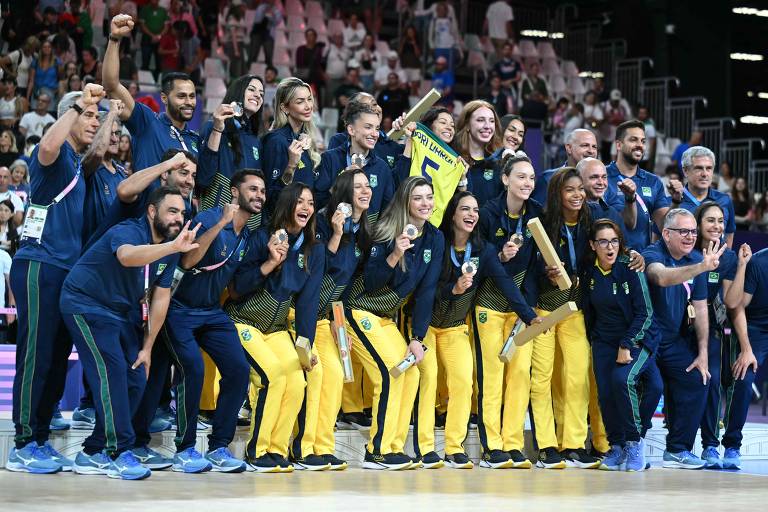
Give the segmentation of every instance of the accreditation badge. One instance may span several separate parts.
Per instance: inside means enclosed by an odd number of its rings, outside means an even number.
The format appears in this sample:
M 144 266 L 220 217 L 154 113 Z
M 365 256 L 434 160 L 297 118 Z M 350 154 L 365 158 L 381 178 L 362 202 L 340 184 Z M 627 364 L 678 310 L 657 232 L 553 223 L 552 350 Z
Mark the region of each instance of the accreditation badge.
M 42 236 L 48 212 L 48 207 L 34 204 L 31 204 L 28 210 L 22 231 L 21 238 L 23 240 L 29 240 L 37 243 L 41 243 Z

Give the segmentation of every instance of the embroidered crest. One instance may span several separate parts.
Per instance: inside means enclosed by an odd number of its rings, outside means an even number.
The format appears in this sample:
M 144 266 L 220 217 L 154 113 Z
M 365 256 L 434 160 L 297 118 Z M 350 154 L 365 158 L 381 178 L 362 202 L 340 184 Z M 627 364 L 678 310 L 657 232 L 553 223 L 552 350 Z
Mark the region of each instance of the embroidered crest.
M 240 332 L 240 334 L 241 338 L 245 341 L 249 341 L 253 338 L 249 329 L 245 329 Z
M 651 197 L 652 195 L 652 191 L 651 187 L 644 186 L 643 188 L 642 186 L 642 195 L 647 197 Z
M 158 275 L 162 274 L 165 269 L 166 269 L 167 265 L 166 263 L 160 263 L 158 266 L 157 270 L 156 275 Z
M 389 166 L 392 167 L 394 166 L 395 160 L 394 156 L 392 156 L 388 155 L 386 158 Z
M 104 184 L 104 194 L 110 196 L 111 194 L 111 192 L 108 185 L 106 184 Z
M 305 165 L 303 161 L 304 160 L 300 160 L 297 166 L 298 169 L 302 169 L 306 166 Z
M 299 254 L 297 259 L 298 267 L 302 269 L 304 268 L 304 256 L 303 254 Z
M 372 188 L 375 188 L 377 185 L 378 184 L 377 175 L 373 174 L 371 174 L 369 178 L 369 183 Z
M 425 263 L 429 263 L 431 260 L 431 249 L 425 249 L 423 253 L 423 259 Z
M 488 181 L 492 180 L 493 176 L 493 170 L 491 169 L 486 169 L 483 174 L 483 178 Z
M 360 322 L 363 328 L 367 331 L 369 331 L 372 327 L 371 321 L 370 321 L 368 317 L 364 317 Z
M 258 148 L 254 146 L 255 147 L 252 147 L 253 156 L 255 160 L 259 160 L 259 152 Z
M 617 294 L 617 284 L 614 282 L 612 285 L 613 296 Z
M 592 278 L 590 279 L 589 288 L 590 290 L 594 290 L 594 286 L 595 282 L 594 283 L 594 278 Z
M 191 144 L 192 149 L 196 152 L 198 152 L 197 142 L 196 141 L 192 141 Z
M 280 172 L 280 170 L 278 169 L 273 169 L 272 176 L 273 179 L 275 179 L 279 176 Z
M 623 282 L 625 283 L 622 283 L 622 288 L 624 289 L 625 295 L 628 295 L 629 293 L 629 286 L 627 282 Z
M 485 311 L 481 311 L 478 316 L 480 324 L 481 323 L 486 323 L 487 321 L 487 312 Z
M 476 270 L 479 269 L 479 264 L 480 258 L 478 257 L 471 257 L 470 260 L 471 264 L 473 265 Z
M 242 261 L 243 258 L 245 253 L 245 249 L 241 249 L 239 252 L 239 254 L 238 261 Z
M 372 247 L 370 255 L 372 256 L 370 257 L 375 257 L 377 255 L 378 249 L 375 245 L 374 247 Z
M 495 236 L 498 237 L 504 237 L 505 235 L 504 231 L 500 228 L 498 229 L 497 230 Z
M 713 283 L 715 284 L 719 282 L 719 273 L 717 272 L 709 272 L 708 275 L 708 281 L 709 283 Z
M 361 256 L 361 251 L 360 249 L 356 244 L 354 249 L 355 257 L 358 258 Z

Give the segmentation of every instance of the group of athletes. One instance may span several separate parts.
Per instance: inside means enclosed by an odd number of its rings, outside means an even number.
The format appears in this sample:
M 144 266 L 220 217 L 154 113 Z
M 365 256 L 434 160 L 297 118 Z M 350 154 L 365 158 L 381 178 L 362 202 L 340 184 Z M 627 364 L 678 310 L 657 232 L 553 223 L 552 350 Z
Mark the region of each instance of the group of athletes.
M 467 168 L 437 224 L 432 183 L 419 172 L 411 175 L 411 137 L 416 125 L 397 120 L 406 137 L 396 142 L 380 132 L 381 112 L 372 96 L 360 92 L 343 112 L 346 131 L 333 137 L 322 155 L 312 139 L 313 95 L 307 83 L 288 77 L 278 84 L 271 130 L 260 133 L 263 81 L 252 74 L 235 79 L 200 135 L 186 127 L 196 107 L 195 84 L 182 72 L 163 76 L 161 97 L 167 111 L 158 115 L 136 101 L 118 79 L 120 39 L 133 30 L 130 16 L 114 17 L 103 65 L 103 81 L 61 98 L 58 118 L 31 155 L 31 206 L 10 277 L 20 319 L 12 413 L 17 435 L 6 469 L 36 473 L 67 471 L 138 480 L 166 467 L 185 473 L 346 469 L 348 463 L 336 457 L 334 427 L 340 410 L 354 417 L 371 408 L 371 422 L 363 469 L 473 468 L 464 444 L 472 416 L 483 452 L 478 465 L 490 469 L 533 467 L 524 453 L 525 417 L 530 412 L 540 467 L 645 471 L 645 437 L 663 390 L 667 435 L 663 466 L 673 468 L 739 468 L 741 439 L 757 365 L 766 359 L 768 319 L 768 258 L 744 245 L 733 251 L 734 214 L 729 198 L 710 188 L 716 156 L 705 147 L 691 147 L 682 158 L 686 183 L 671 181 L 668 195 L 658 177 L 638 167 L 645 150 L 644 124 L 630 120 L 616 129 L 616 160 L 606 167 L 597 157 L 597 142 L 589 130 L 575 130 L 566 141 L 567 162 L 537 176 L 530 159 L 520 150 L 526 126 L 514 115 L 501 121 L 487 102 L 468 102 L 455 124 L 450 111 L 435 106 L 419 121 L 462 156 Z M 95 427 L 74 460 L 61 455 L 49 442 L 51 416 L 63 392 L 68 358 L 74 342 L 96 410 Z M 150 448 L 150 427 L 170 370 L 176 391 L 176 452 L 171 459 Z M 510 334 L 537 323 L 569 301 L 579 309 L 516 350 L 508 363 L 498 357 Z M 135 173 L 111 182 L 110 154 L 123 125 L 132 134 Z M 244 400 L 252 410 L 244 461 L 229 451 Z M 206 453 L 195 450 L 201 397 L 214 408 Z M 547 265 L 527 225 L 539 217 L 560 265 Z M 344 326 L 352 351 L 340 354 L 331 305 L 343 301 Z M 437 454 L 435 444 L 436 404 L 445 414 L 445 454 Z M 341 355 L 351 356 L 354 381 L 346 383 Z M 100 146 L 103 161 L 94 172 L 86 163 Z M 390 371 L 408 355 L 415 364 L 400 373 Z M 301 359 L 296 340 L 307 340 L 311 353 Z M 702 457 L 693 454 L 697 430 L 701 429 Z M 100 116 L 98 104 L 108 96 L 110 111 Z M 411 424 L 414 456 L 405 454 Z M 561 290 L 562 272 L 572 281 Z

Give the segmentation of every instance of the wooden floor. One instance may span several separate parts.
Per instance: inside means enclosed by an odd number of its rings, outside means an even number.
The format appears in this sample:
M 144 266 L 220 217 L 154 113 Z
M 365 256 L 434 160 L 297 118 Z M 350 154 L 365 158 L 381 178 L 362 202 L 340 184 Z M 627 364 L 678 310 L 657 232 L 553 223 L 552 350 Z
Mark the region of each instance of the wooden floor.
M 226 475 L 222 474 L 185 475 L 167 472 L 155 472 L 147 481 L 127 482 L 100 476 L 84 476 L 67 473 L 45 476 L 18 474 L 0 470 L 0 499 L 4 511 L 146 511 L 217 512 L 231 510 L 289 511 L 318 510 L 350 511 L 419 510 L 423 512 L 464 510 L 483 511 L 527 510 L 531 512 L 580 510 L 673 510 L 677 512 L 691 510 L 763 510 L 768 496 L 768 479 L 764 461 L 752 474 L 732 472 L 669 470 L 656 467 L 644 473 L 616 473 L 591 470 L 489 470 L 485 469 L 457 470 L 448 469 L 395 472 L 380 472 L 353 468 L 343 472 Z

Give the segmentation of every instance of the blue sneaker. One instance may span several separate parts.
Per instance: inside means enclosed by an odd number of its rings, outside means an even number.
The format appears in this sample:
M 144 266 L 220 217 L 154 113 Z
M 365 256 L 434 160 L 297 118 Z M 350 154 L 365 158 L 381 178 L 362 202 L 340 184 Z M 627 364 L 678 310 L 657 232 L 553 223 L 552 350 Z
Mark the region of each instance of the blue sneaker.
M 173 424 L 164 418 L 160 416 L 156 415 L 153 419 L 149 427 L 149 433 L 155 433 L 162 432 L 173 428 Z
M 81 451 L 77 455 L 73 464 L 73 470 L 76 474 L 87 475 L 107 475 L 112 465 L 112 460 L 104 451 L 91 455 L 86 454 L 85 452 Z
M 208 471 L 212 469 L 212 464 L 193 448 L 189 448 L 187 449 L 176 453 L 173 460 L 172 470 L 177 472 L 192 473 L 200 473 Z
M 705 460 L 705 469 L 722 469 L 722 462 L 716 447 L 707 447 L 702 451 L 701 459 Z
M 722 459 L 722 465 L 723 469 L 741 470 L 740 450 L 733 448 L 726 448 L 724 455 Z
M 212 466 L 211 470 L 215 472 L 221 472 L 238 473 L 246 470 L 246 466 L 245 461 L 235 458 L 232 454 L 226 447 L 222 447 L 215 450 L 207 452 L 204 458 L 209 461 Z
M 666 468 L 689 469 L 701 469 L 705 466 L 706 462 L 687 450 L 675 453 L 665 450 L 663 456 L 663 467 Z
M 111 478 L 118 478 L 126 480 L 139 480 L 147 478 L 151 475 L 151 470 L 140 463 L 130 450 L 121 453 L 112 463 L 107 472 L 107 476 Z
M 147 446 L 143 446 L 138 448 L 134 448 L 132 451 L 133 455 L 139 460 L 141 464 L 152 470 L 161 470 L 169 468 L 173 465 L 173 459 L 161 455 L 161 454 Z
M 5 467 L 8 470 L 16 472 L 25 472 L 37 474 L 45 474 L 56 473 L 62 470 L 62 466 L 41 450 L 35 441 L 32 441 L 21 449 L 13 448 L 11 449 L 8 460 Z
M 71 428 L 79 430 L 91 430 L 94 428 L 96 420 L 95 415 L 95 408 L 87 408 L 83 409 L 77 408 L 73 412 L 72 419 L 70 423 Z
M 62 471 L 67 472 L 72 471 L 73 461 L 70 459 L 64 456 L 50 445 L 50 442 L 46 441 L 43 445 L 39 445 L 40 450 L 62 466 Z
M 68 420 L 64 419 L 58 406 L 57 406 L 52 417 L 49 427 L 51 431 L 61 431 L 70 429 L 70 424 Z
M 613 471 L 622 471 L 625 469 L 626 453 L 622 447 L 618 445 L 612 445 L 604 457 L 599 468 L 600 470 Z
M 626 455 L 626 471 L 633 472 L 641 472 L 646 470 L 645 447 L 645 443 L 642 438 L 638 441 L 627 441 L 624 451 Z

